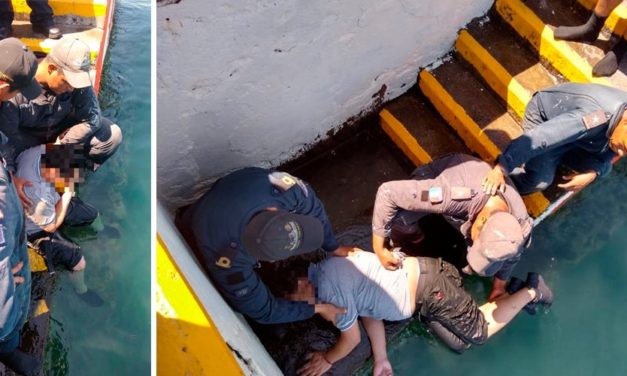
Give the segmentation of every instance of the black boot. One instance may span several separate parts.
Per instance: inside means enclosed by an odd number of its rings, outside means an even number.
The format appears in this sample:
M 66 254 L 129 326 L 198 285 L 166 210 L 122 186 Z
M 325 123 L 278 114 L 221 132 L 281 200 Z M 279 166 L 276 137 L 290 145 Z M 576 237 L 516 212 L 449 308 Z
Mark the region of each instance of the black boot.
M 527 287 L 534 289 L 536 293 L 536 297 L 527 305 L 535 306 L 540 303 L 546 307 L 551 307 L 553 300 L 553 294 L 551 290 L 548 286 L 544 281 L 543 277 L 537 273 L 529 272 L 527 279 Z
M 30 354 L 28 354 L 18 349 L 12 351 L 7 353 L 0 353 L 0 361 L 7 367 L 19 374 L 26 376 L 38 376 L 41 370 L 42 362 L 38 358 Z
M 560 26 L 554 30 L 554 38 L 569 41 L 594 42 L 598 37 L 607 17 L 599 17 L 593 11 L 592 14 L 585 24 L 577 26 Z
M 53 39 L 59 39 L 63 36 L 59 28 L 57 27 L 53 24 L 33 24 L 32 27 L 33 31 L 37 33 L 43 34 L 46 38 Z
M 617 70 L 619 66 L 621 61 L 627 52 L 627 40 L 626 41 L 623 37 L 611 50 L 607 52 L 605 56 L 593 67 L 592 72 L 594 76 L 598 76 L 605 77 L 613 75 Z

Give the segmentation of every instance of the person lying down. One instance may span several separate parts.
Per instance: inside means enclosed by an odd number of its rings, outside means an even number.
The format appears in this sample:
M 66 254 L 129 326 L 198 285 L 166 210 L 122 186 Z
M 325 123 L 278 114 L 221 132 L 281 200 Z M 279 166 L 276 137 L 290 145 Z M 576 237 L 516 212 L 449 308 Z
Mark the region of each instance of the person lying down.
M 538 305 L 550 306 L 553 299 L 551 290 L 538 273 L 529 273 L 526 283 L 516 278 L 512 278 L 507 293 L 495 301 L 479 306 L 462 287 L 462 280 L 458 271 L 453 265 L 440 259 L 425 257 L 404 257 L 401 269 L 390 271 L 382 267 L 376 255 L 366 251 L 354 251 L 347 257 L 331 257 L 300 271 L 295 270 L 283 279 L 284 295 L 293 301 L 324 301 L 347 309 L 347 313 L 336 317 L 334 324 L 340 331 L 340 336 L 336 344 L 328 350 L 312 353 L 308 361 L 298 372 L 300 376 L 315 376 L 324 374 L 334 363 L 347 356 L 361 341 L 358 320 L 360 316 L 371 343 L 374 359 L 373 375 L 377 376 L 394 374 L 387 356 L 385 334 L 382 320 L 395 321 L 410 318 L 417 312 L 432 332 L 453 350 L 460 353 L 474 344 L 480 345 L 508 324 L 523 308 L 534 314 Z

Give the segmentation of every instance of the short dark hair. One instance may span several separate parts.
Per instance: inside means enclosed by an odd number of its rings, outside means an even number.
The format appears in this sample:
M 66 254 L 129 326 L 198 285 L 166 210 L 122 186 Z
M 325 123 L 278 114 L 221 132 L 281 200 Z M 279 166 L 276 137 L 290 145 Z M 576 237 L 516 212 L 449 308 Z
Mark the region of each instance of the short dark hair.
M 286 297 L 296 291 L 298 279 L 308 277 L 308 271 L 309 265 L 313 262 L 319 262 L 322 257 L 309 255 L 299 255 L 290 257 L 290 258 L 271 263 L 264 263 L 260 275 L 264 282 L 273 294 L 278 297 Z
M 85 154 L 83 144 L 47 144 L 45 153 L 41 156 L 41 163 L 44 167 L 51 168 L 59 168 L 61 177 L 73 177 L 73 170 L 77 168 L 81 169 L 85 168 L 89 169 L 94 164 Z

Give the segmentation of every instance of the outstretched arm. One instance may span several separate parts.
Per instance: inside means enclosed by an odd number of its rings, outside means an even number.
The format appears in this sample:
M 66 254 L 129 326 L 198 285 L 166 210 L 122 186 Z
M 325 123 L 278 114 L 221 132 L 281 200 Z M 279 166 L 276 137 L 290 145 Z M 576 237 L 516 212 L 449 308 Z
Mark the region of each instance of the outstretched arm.
M 385 333 L 384 325 L 382 321 L 377 319 L 366 317 L 362 317 L 362 322 L 370 340 L 374 359 L 373 376 L 389 376 L 393 374 L 391 365 L 387 357 Z
M 331 368 L 334 363 L 342 359 L 346 356 L 359 344 L 361 337 L 358 323 L 356 320 L 351 327 L 345 331 L 342 331 L 337 343 L 329 350 L 325 352 L 316 352 L 312 353 L 310 358 L 306 364 L 298 370 L 298 376 L 313 376 L 322 375 Z

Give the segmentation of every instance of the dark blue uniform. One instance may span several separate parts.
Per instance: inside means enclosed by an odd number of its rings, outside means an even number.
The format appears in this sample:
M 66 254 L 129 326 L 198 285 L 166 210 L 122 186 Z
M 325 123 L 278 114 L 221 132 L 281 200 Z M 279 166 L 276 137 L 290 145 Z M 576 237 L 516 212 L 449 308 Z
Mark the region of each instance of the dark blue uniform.
M 545 189 L 552 183 L 557 166 L 562 163 L 578 172 L 595 171 L 598 176 L 605 176 L 611 169 L 611 161 L 616 155 L 608 146 L 609 137 L 620 120 L 627 106 L 627 92 L 611 87 L 595 84 L 566 83 L 539 91 L 534 96 L 526 108 L 523 124 L 525 131 L 521 136 L 512 141 L 499 158 L 498 162 L 512 178 L 520 193 L 524 194 Z M 516 169 L 524 165 L 524 170 Z
M 234 309 L 261 323 L 276 323 L 291 322 L 311 318 L 314 314 L 314 306 L 304 302 L 296 302 L 274 297 L 254 271 L 258 260 L 247 253 L 242 240 L 243 230 L 252 217 L 257 213 L 271 207 L 298 214 L 314 216 L 322 222 L 324 229 L 323 249 L 329 253 L 339 247 L 322 204 L 310 187 L 300 180 L 288 174 L 259 168 L 245 168 L 228 175 L 217 181 L 203 197 L 182 214 L 181 219 L 182 225 L 191 231 L 200 261 L 211 276 L 217 288 Z

